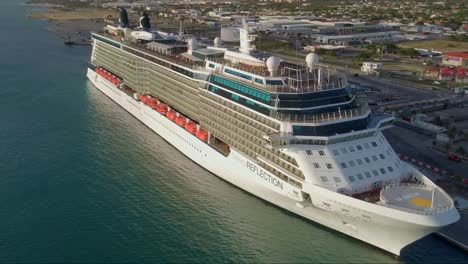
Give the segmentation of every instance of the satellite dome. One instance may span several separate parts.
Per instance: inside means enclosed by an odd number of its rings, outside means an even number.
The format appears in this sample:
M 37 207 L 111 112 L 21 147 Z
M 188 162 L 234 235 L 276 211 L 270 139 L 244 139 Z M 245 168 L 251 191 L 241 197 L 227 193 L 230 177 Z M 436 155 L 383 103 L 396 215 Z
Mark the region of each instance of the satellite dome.
M 268 58 L 266 62 L 266 65 L 272 77 L 275 74 L 279 67 L 282 60 L 281 59 L 277 57 L 272 56 Z
M 222 43 L 222 41 L 220 37 L 216 37 L 214 40 L 214 46 L 216 47 L 220 47 Z
M 314 53 L 309 53 L 306 57 L 306 62 L 308 67 L 312 67 L 313 65 L 318 63 L 320 60 L 320 58 L 318 54 Z

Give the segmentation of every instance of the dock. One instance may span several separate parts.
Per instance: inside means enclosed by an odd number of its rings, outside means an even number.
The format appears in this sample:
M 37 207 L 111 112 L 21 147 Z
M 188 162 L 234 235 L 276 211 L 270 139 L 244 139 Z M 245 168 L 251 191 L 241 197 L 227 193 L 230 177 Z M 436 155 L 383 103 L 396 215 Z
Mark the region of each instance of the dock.
M 60 32 L 56 30 L 50 29 L 49 30 L 49 31 L 55 34 L 59 37 L 62 38 L 65 45 L 91 45 L 92 43 L 90 39 L 83 36 L 79 34 L 75 33 L 76 34 L 72 34 L 69 32 Z
M 459 210 L 461 217 L 459 221 L 447 227 L 446 227 L 435 233 L 438 236 L 446 240 L 455 246 L 467 252 L 468 252 L 468 236 L 465 234 L 468 234 L 468 209 L 464 208 Z

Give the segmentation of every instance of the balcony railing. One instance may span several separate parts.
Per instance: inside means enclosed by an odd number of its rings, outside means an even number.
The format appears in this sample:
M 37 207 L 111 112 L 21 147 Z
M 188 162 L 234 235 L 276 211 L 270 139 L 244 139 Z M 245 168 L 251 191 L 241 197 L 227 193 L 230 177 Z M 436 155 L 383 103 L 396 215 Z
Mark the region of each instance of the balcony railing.
M 366 105 L 359 107 L 340 111 L 330 112 L 320 114 L 308 115 L 293 115 L 276 112 L 271 112 L 270 116 L 274 117 L 274 118 L 284 122 L 299 123 L 322 123 L 348 119 L 359 117 L 367 116 L 371 112 L 368 106 Z
M 452 199 L 444 190 L 437 186 L 428 186 L 420 184 L 408 183 L 397 183 L 388 185 L 381 189 L 380 194 L 380 199 L 383 203 L 382 206 L 383 206 L 407 212 L 412 213 L 423 215 L 435 215 L 439 214 L 444 213 L 450 210 L 455 206 Z M 443 199 L 449 204 L 445 206 L 440 206 L 433 208 L 425 208 L 420 210 L 406 207 L 393 205 L 387 203 L 392 202 L 383 194 L 394 188 L 397 192 L 399 188 L 404 188 L 406 187 L 410 187 L 423 189 L 431 191 L 437 192 L 438 195 L 442 195 L 444 198 L 437 198 L 438 200 Z
M 124 50 L 133 54 L 144 58 L 156 63 L 161 64 L 160 61 L 155 60 L 150 57 L 152 56 L 164 60 L 167 62 L 195 70 L 203 70 L 204 68 L 202 64 L 193 62 L 188 59 L 181 57 L 173 55 L 169 55 L 157 52 L 147 48 L 146 45 L 131 42 L 122 40 L 121 37 L 118 37 L 105 32 L 100 32 L 95 34 L 97 34 L 112 40 L 117 41 L 127 47 L 132 48 L 143 53 L 136 52 L 124 47 Z

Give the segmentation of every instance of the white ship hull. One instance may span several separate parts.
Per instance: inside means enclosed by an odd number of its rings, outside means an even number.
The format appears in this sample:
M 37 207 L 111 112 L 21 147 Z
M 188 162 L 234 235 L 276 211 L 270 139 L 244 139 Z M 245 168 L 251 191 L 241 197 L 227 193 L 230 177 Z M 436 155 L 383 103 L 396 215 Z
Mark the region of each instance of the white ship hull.
M 227 157 L 220 153 L 156 111 L 129 96 L 89 68 L 87 74 L 89 79 L 97 88 L 192 160 L 214 174 L 248 192 L 271 203 L 301 216 L 397 255 L 399 255 L 402 248 L 415 241 L 435 231 L 445 225 L 453 222 L 458 215 L 456 211 L 439 216 L 419 216 L 372 204 L 330 191 L 314 185 L 305 185 L 303 190 L 311 194 L 311 200 L 302 201 L 301 190 L 264 171 L 252 160 L 233 148 Z M 328 209 L 320 205 L 324 202 L 332 204 Z

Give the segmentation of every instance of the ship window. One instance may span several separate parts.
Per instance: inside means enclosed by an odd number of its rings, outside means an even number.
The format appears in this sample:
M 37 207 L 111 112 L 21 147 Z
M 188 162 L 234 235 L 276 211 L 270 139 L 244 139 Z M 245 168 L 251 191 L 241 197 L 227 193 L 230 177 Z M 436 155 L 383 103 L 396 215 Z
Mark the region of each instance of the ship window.
M 347 167 L 346 163 L 342 162 L 341 165 L 342 168 L 347 168 Z
M 365 172 L 365 174 L 367 178 L 371 178 L 371 176 L 370 172 Z
M 341 183 L 341 179 L 338 177 L 333 177 L 335 181 L 335 182 L 340 183 Z
M 320 156 L 325 156 L 325 155 L 324 151 L 320 150 L 319 153 Z
M 325 176 L 321 176 L 322 183 L 323 182 L 328 182 L 328 178 Z
M 312 151 L 310 150 L 306 150 L 306 154 L 310 156 L 311 154 L 312 156 Z
M 372 157 L 373 161 L 377 161 L 378 160 L 377 156 L 373 155 Z
M 385 159 L 385 156 L 383 154 L 379 154 L 379 155 L 381 159 Z
M 367 149 L 371 148 L 370 147 L 368 143 L 364 143 L 364 147 Z
M 361 145 L 357 145 L 356 147 L 358 150 L 362 150 L 363 149 Z
M 370 163 L 370 159 L 368 157 L 364 157 L 364 159 L 366 163 Z
M 252 80 L 252 76 L 247 75 L 239 72 L 228 69 L 225 69 L 225 72 L 232 75 L 243 78 L 244 79 L 248 80 Z
M 333 169 L 333 168 L 332 164 L 328 163 L 326 165 L 328 169 Z
M 394 170 L 391 166 L 388 166 L 387 169 L 391 172 L 395 171 Z
M 378 176 L 379 175 L 377 171 L 378 170 L 374 170 L 372 171 L 374 175 L 374 176 Z
M 352 176 L 348 176 L 349 180 L 352 182 L 356 181 L 354 180 L 356 179 Z
M 341 152 L 344 154 L 348 153 L 346 152 L 348 151 L 344 148 L 341 148 Z
M 363 177 L 362 173 L 358 173 L 360 174 L 357 174 L 357 178 L 360 180 L 364 179 L 363 178 Z
M 320 168 L 320 167 L 319 163 L 313 163 L 315 168 L 318 168 L 316 169 Z
M 374 141 L 371 142 L 372 146 L 377 147 L 377 143 Z
M 352 167 L 356 166 L 355 165 L 354 161 L 349 161 L 349 165 Z
M 349 148 L 350 152 L 354 152 L 355 150 L 353 146 L 350 146 Z
M 335 149 L 332 150 L 335 156 L 338 156 L 339 155 L 339 151 Z
M 237 101 L 237 99 L 238 101 L 240 97 L 238 95 L 234 94 L 232 94 L 231 97 L 232 99 Z
M 356 160 L 359 165 L 362 165 L 363 163 L 361 159 L 358 159 Z
M 209 63 L 209 67 L 211 68 L 215 68 L 215 65 L 211 63 Z
M 255 81 L 256 83 L 263 84 L 263 80 L 261 79 L 256 78 Z
M 384 168 L 380 168 L 380 172 L 383 174 L 387 173 L 386 172 Z
M 283 81 L 281 80 L 266 80 L 266 83 L 269 85 L 283 85 Z

